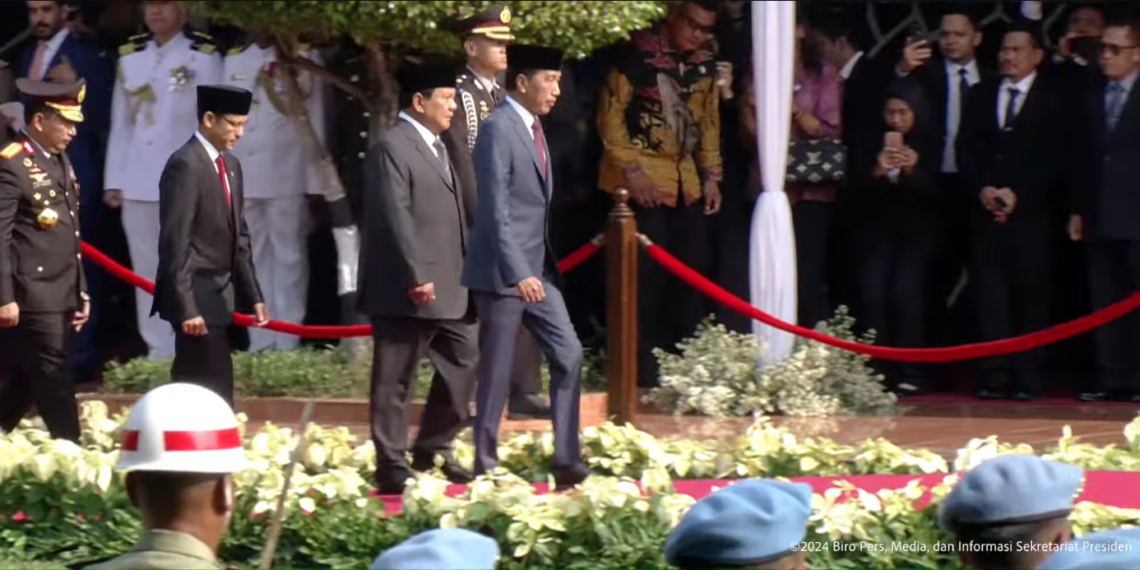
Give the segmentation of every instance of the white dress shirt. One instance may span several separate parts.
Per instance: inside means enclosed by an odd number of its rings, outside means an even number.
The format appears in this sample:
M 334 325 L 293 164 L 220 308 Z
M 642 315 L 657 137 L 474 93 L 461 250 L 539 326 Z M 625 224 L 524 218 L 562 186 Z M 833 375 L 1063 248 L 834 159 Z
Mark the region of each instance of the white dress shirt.
M 534 135 L 533 127 L 534 123 L 537 119 L 537 117 L 508 95 L 506 98 L 507 102 L 518 112 L 523 119 L 528 131 L 533 141 Z
M 963 95 L 960 91 L 961 71 L 965 70 L 967 83 L 972 87 L 980 81 L 980 74 L 975 60 L 972 60 L 964 65 L 945 60 L 945 70 L 948 84 L 946 118 L 946 137 L 941 171 L 947 173 L 957 173 L 957 166 L 955 148 L 955 143 L 961 118 L 961 105 Z
M 435 156 L 440 159 L 436 146 L 437 141 L 442 144 L 440 137 L 434 134 L 421 123 L 406 113 L 402 111 L 398 113 L 398 118 L 408 122 L 415 127 Z
M 1018 116 L 1029 92 L 1035 80 L 1036 72 L 1033 72 L 1016 83 L 1011 83 L 1008 78 L 1003 80 L 998 93 L 997 104 L 998 125 L 1000 129 L 1006 125 L 1006 112 L 1010 97 L 1010 89 L 1012 88 L 1018 91 L 1017 99 L 1014 103 L 1014 119 Z
M 212 164 L 215 168 L 215 172 L 220 174 L 217 164 L 217 159 L 222 153 L 199 131 L 195 131 L 194 136 L 203 146 L 206 150 L 208 154 Z

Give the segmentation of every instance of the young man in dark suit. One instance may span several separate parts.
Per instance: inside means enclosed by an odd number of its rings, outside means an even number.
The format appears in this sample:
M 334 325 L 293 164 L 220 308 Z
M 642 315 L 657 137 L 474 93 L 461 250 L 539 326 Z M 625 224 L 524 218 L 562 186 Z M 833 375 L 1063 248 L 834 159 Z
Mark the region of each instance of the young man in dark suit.
M 561 291 L 561 278 L 549 234 L 550 205 L 553 188 L 549 149 L 539 117 L 549 113 L 560 93 L 562 54 L 557 49 L 512 44 L 508 49 L 507 98 L 481 127 L 473 154 L 478 190 L 478 205 L 462 282 L 473 291 L 479 314 L 481 350 L 477 391 L 477 417 L 474 436 L 476 449 L 475 470 L 477 474 L 491 470 L 497 465 L 497 439 L 502 413 L 506 405 L 519 327 L 526 327 L 541 347 L 549 363 L 554 449 L 551 470 L 558 487 L 574 486 L 590 474 L 581 461 L 579 434 L 580 381 L 583 349 L 570 320 Z
M 456 462 L 450 451 L 452 440 L 469 421 L 469 404 L 475 384 L 479 354 L 477 326 L 469 292 L 460 282 L 467 242 L 462 195 L 458 174 L 440 135 L 447 130 L 455 112 L 456 73 L 452 65 L 424 65 L 405 71 L 399 79 L 401 108 L 396 125 L 385 132 L 368 157 L 362 203 L 359 287 L 359 311 L 371 318 L 374 339 L 370 423 L 377 459 L 375 482 L 380 494 L 401 494 L 410 475 L 406 461 L 408 420 L 407 410 L 415 393 L 415 380 L 420 361 L 428 355 L 436 369 L 412 453 L 412 468 L 419 471 L 431 470 L 437 457 L 442 458 L 441 471 L 454 483 L 470 482 L 470 473 Z
M 964 271 L 969 261 L 969 217 L 975 202 L 963 191 L 955 143 L 960 126 L 963 110 L 972 88 L 982 81 L 996 76 L 991 68 L 977 60 L 977 51 L 982 42 L 983 35 L 970 3 L 955 2 L 942 14 L 937 42 L 938 55 L 934 56 L 932 46 L 926 38 L 914 37 L 908 39 L 896 71 L 901 76 L 911 76 L 922 86 L 932 110 L 934 127 L 942 141 L 938 183 L 944 214 L 938 233 L 928 296 L 928 322 L 935 324 L 927 332 L 933 345 L 955 344 L 972 341 L 976 327 L 969 304 L 963 302 L 962 290 L 973 296 L 973 287 L 961 288 Z M 940 372 L 954 375 L 953 364 Z M 920 391 L 933 387 L 914 385 Z
M 34 404 L 53 438 L 79 441 L 80 427 L 71 371 L 67 361 L 75 334 L 85 328 L 91 311 L 80 250 L 80 225 L 78 215 L 79 186 L 65 150 L 75 135 L 76 125 L 84 120 L 81 108 L 85 93 L 85 83 L 53 84 L 19 78 L 16 86 L 29 104 L 25 110 L 26 128 L 0 150 L 0 375 L 6 380 L 0 388 L 0 432 L 12 431 Z
M 159 264 L 151 315 L 157 314 L 176 329 L 176 353 L 171 372 L 172 381 L 190 382 L 212 389 L 233 406 L 233 370 L 230 341 L 225 329 L 232 325 L 234 309 L 254 312 L 257 326 L 262 326 L 270 320 L 254 271 L 248 229 L 243 214 L 243 180 L 240 162 L 229 153 L 241 137 L 253 96 L 244 89 L 218 85 L 197 86 L 197 111 L 200 126 L 193 136 L 167 160 L 160 179 L 160 211 Z
M 957 140 L 957 153 L 964 192 L 973 202 L 970 220 L 971 258 L 969 273 L 982 341 L 1000 340 L 1049 328 L 1053 298 L 1053 245 L 1065 171 L 1068 115 L 1065 93 L 1037 71 L 1045 56 L 1039 33 L 1028 23 L 1016 23 L 1004 34 L 999 56 L 1002 78 L 985 80 L 971 92 Z M 980 363 L 979 396 L 985 398 L 1010 398 L 1026 400 L 1036 397 L 1047 373 L 1042 349 L 984 359 Z

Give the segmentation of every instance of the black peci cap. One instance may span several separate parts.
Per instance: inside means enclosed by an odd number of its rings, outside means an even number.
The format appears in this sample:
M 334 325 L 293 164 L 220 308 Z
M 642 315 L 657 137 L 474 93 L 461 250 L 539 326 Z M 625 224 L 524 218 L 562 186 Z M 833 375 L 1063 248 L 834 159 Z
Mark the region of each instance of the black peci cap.
M 540 46 L 514 44 L 507 47 L 507 55 L 508 65 L 511 69 L 522 70 L 545 70 L 560 71 L 562 67 L 563 52 L 555 48 Z
M 438 88 L 455 88 L 457 80 L 457 74 L 455 66 L 445 63 L 432 62 L 421 64 L 405 64 L 398 73 L 399 91 L 404 94 L 414 94 Z
M 247 90 L 224 85 L 199 85 L 197 89 L 197 102 L 198 116 L 203 117 L 207 111 L 217 115 L 233 115 L 244 116 L 249 114 L 252 100 L 252 93 Z

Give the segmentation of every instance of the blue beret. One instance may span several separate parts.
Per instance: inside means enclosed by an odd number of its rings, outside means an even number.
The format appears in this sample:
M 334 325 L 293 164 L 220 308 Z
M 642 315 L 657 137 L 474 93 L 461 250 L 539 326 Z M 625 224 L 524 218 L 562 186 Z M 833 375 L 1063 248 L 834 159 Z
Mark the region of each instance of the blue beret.
M 1132 570 L 1140 568 L 1140 529 L 1130 528 L 1113 530 L 1090 534 L 1063 545 L 1044 562 L 1040 568 L 1048 570 Z
M 1083 472 L 1078 466 L 1046 460 L 1032 454 L 1012 454 L 997 457 L 982 463 L 964 475 L 941 505 L 938 517 L 942 529 L 953 533 L 959 531 L 963 525 L 988 525 L 1000 523 L 1027 523 L 1065 515 L 1072 507 L 1083 478 Z
M 436 529 L 421 533 L 380 554 L 369 568 L 373 570 L 494 570 L 499 554 L 498 544 L 492 539 L 477 533 L 463 529 Z
M 664 547 L 665 560 L 672 566 L 688 567 L 722 564 L 740 565 L 770 561 L 792 553 L 793 546 L 803 541 L 811 511 L 812 489 L 808 484 L 770 480 L 750 480 L 737 483 L 709 495 L 695 503 L 668 537 Z

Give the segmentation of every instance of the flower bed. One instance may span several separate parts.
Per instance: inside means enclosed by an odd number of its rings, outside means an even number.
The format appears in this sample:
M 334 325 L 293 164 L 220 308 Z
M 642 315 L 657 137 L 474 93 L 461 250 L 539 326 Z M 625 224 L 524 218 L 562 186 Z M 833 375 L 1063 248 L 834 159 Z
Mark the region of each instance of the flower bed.
M 358 445 L 346 430 L 308 426 L 307 446 L 289 492 L 285 522 L 274 568 L 365 567 L 377 552 L 422 530 L 442 525 L 484 529 L 497 535 L 505 553 L 499 568 L 646 568 L 663 566 L 660 552 L 665 536 L 693 499 L 672 492 L 672 479 L 952 472 L 1000 453 L 1033 451 L 1027 446 L 1007 446 L 992 439 L 971 441 L 951 464 L 929 451 L 905 450 L 881 440 L 848 447 L 826 440 L 800 440 L 762 421 L 730 443 L 658 440 L 632 428 L 607 425 L 585 431 L 582 444 L 590 466 L 600 474 L 574 493 L 537 495 L 529 480 L 543 480 L 552 445 L 550 434 L 510 436 L 502 442 L 503 467 L 523 476 L 500 475 L 477 482 L 458 497 L 445 497 L 446 481 L 424 476 L 406 491 L 400 515 L 384 516 L 382 503 L 368 498 L 374 458 L 370 444 Z M 42 430 L 29 426 L 0 439 L 0 557 L 0 567 L 16 567 L 29 560 L 70 564 L 111 556 L 127 549 L 139 532 L 139 521 L 113 468 L 121 417 L 107 417 L 105 407 L 90 402 L 83 407 L 84 445 L 50 440 Z M 954 566 L 953 553 L 937 546 L 947 540 L 934 523 L 934 507 L 950 486 L 952 474 L 932 491 L 934 504 L 917 510 L 914 502 L 927 491 L 917 485 L 872 493 L 841 486 L 816 496 L 809 540 L 829 547 L 808 554 L 814 568 L 934 568 Z M 256 565 L 281 486 L 293 439 L 291 430 L 268 426 L 246 437 L 252 468 L 235 476 L 238 512 L 223 548 L 223 559 L 239 565 Z M 1066 430 L 1050 456 L 1095 470 L 1135 470 L 1140 462 L 1140 422 L 1126 427 L 1127 446 L 1101 448 L 1076 442 Z M 1080 533 L 1140 522 L 1140 512 L 1083 502 L 1072 517 Z M 460 444 L 459 458 L 470 462 L 472 447 Z

